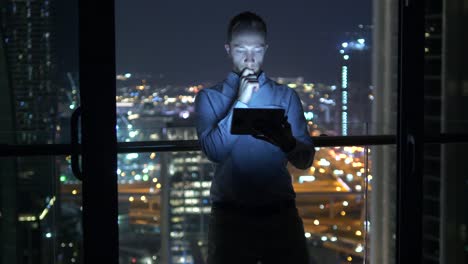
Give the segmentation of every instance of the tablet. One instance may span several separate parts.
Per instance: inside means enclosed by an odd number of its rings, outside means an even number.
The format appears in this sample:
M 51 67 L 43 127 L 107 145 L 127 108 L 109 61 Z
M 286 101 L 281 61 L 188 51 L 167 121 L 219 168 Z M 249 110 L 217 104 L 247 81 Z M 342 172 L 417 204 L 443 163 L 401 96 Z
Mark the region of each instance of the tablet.
M 275 108 L 234 108 L 234 110 L 231 125 L 231 134 L 242 135 L 258 135 L 253 128 L 257 126 L 270 126 L 276 123 L 280 124 L 285 114 L 285 109 Z

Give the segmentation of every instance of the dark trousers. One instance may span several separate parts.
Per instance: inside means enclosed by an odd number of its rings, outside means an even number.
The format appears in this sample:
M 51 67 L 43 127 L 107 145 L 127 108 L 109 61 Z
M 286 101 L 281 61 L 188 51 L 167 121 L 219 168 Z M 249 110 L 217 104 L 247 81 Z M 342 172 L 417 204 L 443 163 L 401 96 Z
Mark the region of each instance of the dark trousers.
M 259 263 L 266 264 L 280 263 L 285 264 L 307 264 L 309 259 L 304 231 L 303 223 L 295 206 L 282 207 L 278 208 L 247 208 L 247 209 L 228 206 L 221 206 L 221 208 L 213 205 L 209 221 L 208 240 L 208 264 L 228 264 L 232 263 L 241 264 L 255 264 Z

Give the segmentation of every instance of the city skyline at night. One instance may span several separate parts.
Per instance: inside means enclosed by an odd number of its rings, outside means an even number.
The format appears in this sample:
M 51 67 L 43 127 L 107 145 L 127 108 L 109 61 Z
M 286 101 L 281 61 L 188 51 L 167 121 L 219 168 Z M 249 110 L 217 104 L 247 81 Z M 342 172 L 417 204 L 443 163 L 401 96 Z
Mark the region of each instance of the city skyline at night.
M 371 9 L 360 9 L 347 23 L 338 17 L 346 13 L 341 9 L 337 17 L 315 16 L 330 6 L 298 1 L 283 9 L 261 7 L 266 3 L 231 3 L 233 9 L 225 8 L 214 16 L 201 17 L 192 11 L 199 9 L 212 10 L 220 8 L 219 3 L 209 2 L 195 3 L 191 11 L 181 9 L 177 19 L 173 20 L 165 14 L 177 7 L 172 3 L 116 3 L 116 51 L 117 67 L 116 86 L 117 138 L 119 142 L 171 140 L 196 140 L 193 103 L 197 93 L 221 81 L 231 69 L 223 49 L 226 23 L 231 16 L 245 7 L 256 11 L 268 21 L 270 48 L 264 70 L 269 78 L 296 91 L 301 98 L 305 117 L 312 136 L 323 134 L 340 135 L 336 118 L 338 111 L 340 71 L 338 50 L 347 30 L 351 31 L 368 22 L 363 15 Z M 211 204 L 209 197 L 214 166 L 200 151 L 169 153 L 130 153 L 118 155 L 116 177 L 119 187 L 119 209 L 118 220 L 120 243 L 119 257 L 122 263 L 160 262 L 163 241 L 167 240 L 172 263 L 202 263 L 206 255 L 208 218 Z M 317 148 L 317 157 L 312 167 L 304 171 L 288 166 L 297 195 L 298 209 L 304 219 L 305 234 L 310 250 L 320 252 L 330 258 L 327 263 L 338 261 L 358 262 L 363 257 L 366 226 L 363 195 L 366 185 L 368 164 L 364 164 L 368 149 L 335 147 L 327 149 Z M 64 156 L 53 161 L 57 168 L 55 177 L 42 173 L 57 185 L 56 191 L 48 191 L 33 199 L 44 213 L 39 217 L 29 212 L 20 214 L 19 221 L 34 227 L 36 223 L 42 223 L 42 230 L 34 233 L 35 239 L 43 244 L 51 243 L 49 250 L 56 253 L 60 264 L 80 262 L 83 254 L 81 242 L 82 184 L 71 171 L 71 156 Z M 56 68 L 56 83 L 59 95 L 52 105 L 58 109 L 57 124 L 53 130 L 56 142 L 69 143 L 70 126 L 69 117 L 80 105 L 77 36 L 69 36 L 74 23 L 58 23 L 50 35 L 57 55 L 51 59 Z M 75 20 L 73 8 L 65 11 L 65 3 L 55 2 L 54 23 Z M 54 255 L 43 250 L 43 258 L 55 259 Z M 335 1 L 344 8 L 350 4 L 343 1 Z M 169 234 L 164 238 L 162 231 L 166 226 Z M 163 26 L 164 21 L 173 21 Z M 52 219 L 59 223 L 56 227 Z M 40 222 L 45 218 L 47 223 Z
M 95 263 L 144 264 L 207 264 L 210 250 L 229 244 L 230 255 L 243 256 L 243 248 L 251 249 L 246 254 L 268 264 L 293 255 L 299 249 L 308 255 L 308 264 L 406 263 L 463 264 L 468 258 L 467 172 L 468 114 L 468 67 L 466 58 L 468 39 L 463 26 L 468 18 L 463 0 L 407 1 L 354 0 L 226 1 L 153 1 L 5 0 L 0 5 L 0 264 L 72 264 Z M 236 107 L 259 108 L 282 108 L 292 129 L 283 125 L 283 138 L 261 142 L 262 135 L 238 135 L 228 125 Z M 225 47 L 230 19 L 246 10 L 259 15 L 267 24 L 266 42 L 236 41 L 241 35 L 229 35 L 235 42 Z M 232 63 L 253 68 L 257 55 L 265 56 L 257 80 L 235 76 Z M 280 207 L 294 214 L 295 222 L 275 222 Z M 268 138 L 275 123 L 259 122 Z M 298 246 L 288 240 L 293 235 L 303 241 Z M 217 210 L 231 213 L 218 219 Z M 238 213 L 256 219 L 235 218 Z
M 116 32 L 116 72 L 132 72 L 149 73 L 167 83 L 182 85 L 207 80 L 220 82 L 231 68 L 223 46 L 225 42 L 228 20 L 238 12 L 249 10 L 256 12 L 265 19 L 268 27 L 268 42 L 270 47 L 266 55 L 264 69 L 269 76 L 303 76 L 305 79 L 323 83 L 338 83 L 340 76 L 336 72 L 340 70 L 334 61 L 342 42 L 347 41 L 346 33 L 356 31 L 360 25 L 372 25 L 372 0 L 360 0 L 351 2 L 343 0 L 334 0 L 325 2 L 297 0 L 290 1 L 285 5 L 279 2 L 263 1 L 247 1 L 223 2 L 208 0 L 193 2 L 185 2 L 182 9 L 179 2 L 137 1 L 138 2 L 117 1 L 115 10 Z M 78 63 L 77 44 L 77 36 L 70 36 L 69 29 L 77 24 L 77 11 L 68 7 L 76 4 L 76 0 L 71 2 L 57 2 L 57 7 L 61 12 L 57 13 L 58 66 L 65 72 L 76 72 Z

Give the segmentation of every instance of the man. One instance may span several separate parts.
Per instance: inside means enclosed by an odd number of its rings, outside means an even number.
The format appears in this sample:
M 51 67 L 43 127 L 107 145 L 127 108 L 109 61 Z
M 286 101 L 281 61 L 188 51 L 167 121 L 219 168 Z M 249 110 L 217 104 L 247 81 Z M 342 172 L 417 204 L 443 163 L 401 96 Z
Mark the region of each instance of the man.
M 197 131 L 202 150 L 208 158 L 217 165 L 211 188 L 212 209 L 209 226 L 208 264 L 237 263 L 241 264 L 256 263 L 292 263 L 297 264 L 308 263 L 308 256 L 302 221 L 295 205 L 295 196 L 290 175 L 286 167 L 289 160 L 296 168 L 305 169 L 311 166 L 315 152 L 307 127 L 299 97 L 294 90 L 274 82 L 268 78 L 262 70 L 263 60 L 268 46 L 266 42 L 267 32 L 265 23 L 257 14 L 245 12 L 236 16 L 230 21 L 225 49 L 233 65 L 233 70 L 228 75 L 225 81 L 211 88 L 201 90 L 196 97 Z M 286 115 L 279 126 L 257 127 L 258 135 L 234 135 L 230 133 L 234 108 L 284 108 Z

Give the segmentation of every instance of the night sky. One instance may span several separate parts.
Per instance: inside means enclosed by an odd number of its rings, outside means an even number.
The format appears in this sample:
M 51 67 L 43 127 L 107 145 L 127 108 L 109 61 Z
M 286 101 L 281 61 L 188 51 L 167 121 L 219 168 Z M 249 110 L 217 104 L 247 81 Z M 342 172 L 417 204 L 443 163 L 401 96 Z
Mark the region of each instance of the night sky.
M 253 11 L 263 17 L 267 24 L 269 49 L 266 55 L 264 67 L 267 74 L 272 77 L 292 77 L 303 76 L 307 82 L 322 82 L 328 84 L 336 83 L 339 75 L 337 56 L 339 45 L 346 40 L 345 32 L 357 30 L 359 24 L 369 25 L 372 21 L 372 0 L 291 0 L 287 1 L 245 0 L 232 1 L 212 0 L 185 1 L 175 0 L 168 1 L 146 0 L 116 0 L 116 47 L 117 73 L 138 72 L 151 73 L 158 77 L 162 74 L 167 82 L 175 84 L 194 84 L 205 81 L 219 81 L 224 79 L 231 67 L 223 46 L 225 42 L 227 25 L 231 17 L 242 11 Z M 66 11 L 59 13 L 59 19 L 68 21 L 65 31 L 59 32 L 59 37 L 69 30 L 71 25 L 76 24 L 75 18 L 70 13 L 77 13 L 64 4 L 60 4 Z M 75 38 L 68 36 L 59 45 L 72 46 Z

